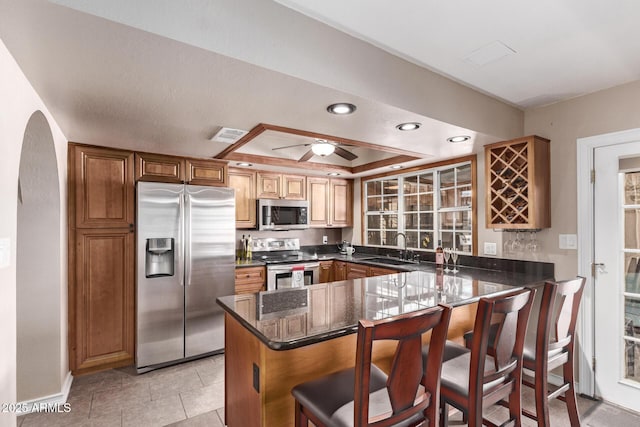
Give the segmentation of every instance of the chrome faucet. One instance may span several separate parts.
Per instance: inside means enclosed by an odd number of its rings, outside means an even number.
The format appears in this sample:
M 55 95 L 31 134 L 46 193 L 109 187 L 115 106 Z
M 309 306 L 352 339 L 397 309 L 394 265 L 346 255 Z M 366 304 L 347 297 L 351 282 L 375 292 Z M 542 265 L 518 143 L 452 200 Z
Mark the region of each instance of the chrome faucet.
M 400 256 L 401 259 L 403 259 L 403 254 L 406 254 L 407 250 L 407 238 L 405 233 L 399 232 L 398 232 L 396 236 L 396 245 L 398 242 L 398 238 L 399 236 L 403 236 L 404 238 L 404 251 Z

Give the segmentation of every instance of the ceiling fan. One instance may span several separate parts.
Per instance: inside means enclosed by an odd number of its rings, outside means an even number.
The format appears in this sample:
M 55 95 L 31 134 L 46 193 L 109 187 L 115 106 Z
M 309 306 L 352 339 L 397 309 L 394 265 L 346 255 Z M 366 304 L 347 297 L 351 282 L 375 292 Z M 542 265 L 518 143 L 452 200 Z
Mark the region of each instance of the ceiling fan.
M 346 147 L 352 146 L 322 139 L 315 139 L 315 142 L 311 143 L 299 144 L 274 148 L 272 150 L 278 150 L 301 146 L 311 146 L 311 149 L 304 154 L 298 161 L 303 162 L 307 161 L 315 155 L 324 157 L 335 153 L 337 155 L 349 161 L 356 159 L 358 156 L 349 151 L 345 150 L 342 146 L 348 146 Z

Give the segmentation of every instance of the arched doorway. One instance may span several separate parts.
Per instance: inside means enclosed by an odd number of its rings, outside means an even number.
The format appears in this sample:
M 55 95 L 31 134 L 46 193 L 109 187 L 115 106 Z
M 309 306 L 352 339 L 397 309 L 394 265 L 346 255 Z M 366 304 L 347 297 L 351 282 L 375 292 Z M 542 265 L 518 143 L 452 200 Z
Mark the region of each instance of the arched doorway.
M 25 130 L 20 159 L 17 212 L 16 296 L 17 328 L 17 401 L 27 401 L 59 393 L 62 381 L 60 371 L 62 353 L 61 344 L 61 291 L 60 204 L 59 179 L 54 142 L 50 127 L 43 113 L 37 110 L 30 118 Z

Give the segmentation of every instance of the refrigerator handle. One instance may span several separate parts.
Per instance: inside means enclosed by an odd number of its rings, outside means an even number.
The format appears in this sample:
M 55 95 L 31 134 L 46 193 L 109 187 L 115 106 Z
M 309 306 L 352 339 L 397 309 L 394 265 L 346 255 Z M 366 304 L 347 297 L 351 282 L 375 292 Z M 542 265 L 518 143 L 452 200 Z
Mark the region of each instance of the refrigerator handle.
M 178 237 L 179 247 L 177 248 L 178 254 L 177 258 L 178 264 L 178 275 L 180 282 L 180 286 L 185 286 L 184 279 L 185 276 L 184 273 L 184 221 L 185 223 L 184 212 L 185 208 L 184 203 L 184 196 L 180 193 L 179 202 L 179 222 L 180 226 L 178 230 Z
M 185 204 L 185 208 L 184 212 L 187 218 L 184 220 L 185 230 L 186 235 L 184 241 L 186 246 L 185 251 L 185 285 L 190 287 L 191 283 L 192 263 L 191 256 L 192 248 L 191 217 L 191 198 L 188 193 L 184 195 L 186 200 Z

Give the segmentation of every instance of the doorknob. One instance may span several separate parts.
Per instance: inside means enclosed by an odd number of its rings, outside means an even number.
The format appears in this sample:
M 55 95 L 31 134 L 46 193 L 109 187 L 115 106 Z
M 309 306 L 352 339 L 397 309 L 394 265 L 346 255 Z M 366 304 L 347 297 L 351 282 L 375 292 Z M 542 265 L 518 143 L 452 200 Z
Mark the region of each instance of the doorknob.
M 605 269 L 606 267 L 604 263 L 592 263 L 591 266 L 592 277 L 595 277 L 596 273 L 596 271 L 600 273 L 605 272 Z

